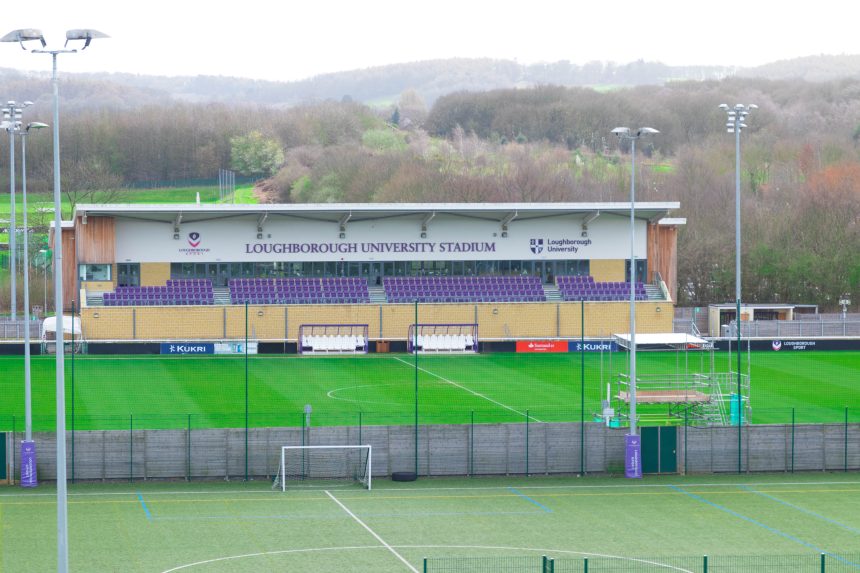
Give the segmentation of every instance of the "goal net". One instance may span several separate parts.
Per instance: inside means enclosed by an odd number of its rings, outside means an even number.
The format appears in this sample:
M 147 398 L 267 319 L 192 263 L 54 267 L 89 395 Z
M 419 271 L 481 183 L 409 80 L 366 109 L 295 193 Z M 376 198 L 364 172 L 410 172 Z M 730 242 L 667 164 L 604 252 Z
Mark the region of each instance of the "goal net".
M 432 352 L 443 353 L 459 353 L 478 352 L 478 325 L 473 323 L 467 324 L 413 324 L 409 326 L 407 342 L 407 349 L 409 353 L 416 351 L 424 353 Z
M 371 489 L 372 450 L 370 445 L 341 446 L 329 445 L 327 446 L 283 446 L 281 450 L 280 465 L 273 486 L 285 491 L 289 487 L 303 486 L 308 487 L 329 487 L 353 483 L 358 483 L 367 489 Z
M 301 354 L 353 354 L 368 353 L 368 324 L 302 324 L 299 329 L 298 349 Z

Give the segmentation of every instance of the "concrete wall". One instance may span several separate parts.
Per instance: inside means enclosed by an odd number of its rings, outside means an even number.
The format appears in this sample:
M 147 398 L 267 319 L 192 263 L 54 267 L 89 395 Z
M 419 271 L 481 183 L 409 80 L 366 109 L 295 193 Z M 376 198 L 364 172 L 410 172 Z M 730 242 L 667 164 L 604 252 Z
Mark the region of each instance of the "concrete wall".
M 625 429 L 612 429 L 596 423 L 523 423 L 518 424 L 420 425 L 418 436 L 419 474 L 428 476 L 580 473 L 583 465 L 587 473 L 622 473 L 623 469 Z M 245 430 L 235 429 L 100 431 L 75 432 L 73 468 L 71 434 L 67 432 L 68 477 L 83 480 L 176 478 L 240 478 L 245 476 Z M 743 427 L 742 441 L 742 470 L 748 472 L 828 471 L 860 470 L 860 424 L 844 425 L 795 425 L 784 425 Z M 314 445 L 373 445 L 373 475 L 380 477 L 414 469 L 415 435 L 413 426 L 339 426 L 311 428 L 305 435 L 305 442 Z M 737 472 L 737 427 L 678 428 L 678 472 L 699 473 Z M 302 428 L 253 428 L 248 431 L 247 474 L 254 476 L 271 476 L 277 471 L 281 445 L 302 445 Z M 36 433 L 39 479 L 48 481 L 56 477 L 56 442 L 54 433 Z M 19 432 L 12 441 L 17 444 L 23 436 Z M 585 429 L 584 441 L 579 431 Z
M 210 306 L 124 307 L 91 307 L 80 309 L 84 336 L 88 340 L 170 340 L 243 339 L 245 335 L 245 306 Z M 478 323 L 479 339 L 580 337 L 583 311 L 579 302 L 551 303 L 422 304 L 418 308 L 418 323 Z M 296 340 L 301 324 L 335 324 L 339 323 L 368 324 L 370 339 L 406 340 L 409 326 L 415 321 L 415 307 L 407 304 L 387 304 L 383 305 L 274 305 L 248 306 L 248 336 L 255 340 Z M 629 330 L 629 307 L 627 302 L 585 302 L 585 337 L 602 337 Z M 672 332 L 672 303 L 656 302 L 637 302 L 637 331 L 643 333 Z

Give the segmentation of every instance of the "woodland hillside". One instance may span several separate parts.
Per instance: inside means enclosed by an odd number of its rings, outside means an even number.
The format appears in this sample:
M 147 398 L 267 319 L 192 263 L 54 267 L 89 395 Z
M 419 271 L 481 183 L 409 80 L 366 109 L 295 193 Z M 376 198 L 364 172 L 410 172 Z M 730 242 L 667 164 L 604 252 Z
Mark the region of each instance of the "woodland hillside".
M 60 92 L 73 99 L 102 98 L 117 105 L 61 107 L 63 191 L 75 202 L 122 201 L 122 188 L 214 177 L 219 168 L 230 167 L 258 179 L 258 194 L 269 202 L 554 201 L 623 201 L 629 199 L 629 157 L 609 133 L 614 126 L 652 126 L 662 133 L 636 147 L 642 155 L 637 176 L 637 200 L 681 201 L 678 217 L 687 217 L 679 248 L 680 305 L 732 301 L 734 289 L 734 137 L 725 132 L 725 116 L 717 104 L 757 103 L 742 139 L 744 301 L 815 303 L 832 310 L 843 292 L 856 292 L 860 283 L 860 153 L 860 78 L 818 82 L 732 78 L 604 90 L 546 85 L 478 91 L 459 91 L 439 96 L 430 104 L 415 90 L 403 90 L 390 104 L 372 107 L 347 98 L 283 107 L 182 102 L 160 99 L 148 88 L 135 88 L 141 100 L 131 109 L 121 104 L 126 89 L 111 83 L 69 81 Z M 33 191 L 50 187 L 51 138 L 42 133 L 28 139 L 28 186 Z M 31 98 L 38 103 L 26 111 L 28 121 L 50 118 L 49 99 L 15 91 L 17 99 Z M 0 157 L 0 188 L 8 190 L 8 159 Z M 39 90 L 22 79 L 15 89 Z

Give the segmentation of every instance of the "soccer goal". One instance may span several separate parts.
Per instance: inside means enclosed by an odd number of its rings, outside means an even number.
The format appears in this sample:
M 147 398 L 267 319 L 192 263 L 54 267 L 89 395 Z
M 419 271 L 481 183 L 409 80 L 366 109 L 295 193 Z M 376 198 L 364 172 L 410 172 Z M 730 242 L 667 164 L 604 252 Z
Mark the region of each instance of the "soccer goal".
M 478 352 L 478 325 L 473 323 L 466 324 L 413 324 L 409 326 L 407 342 L 407 349 L 409 353 L 416 351 L 424 353 L 434 352 L 439 353 L 461 353 Z
M 299 327 L 298 349 L 300 354 L 357 354 L 368 353 L 368 324 L 304 324 Z
M 372 449 L 370 445 L 354 445 L 350 446 L 328 445 L 320 446 L 282 446 L 278 473 L 273 483 L 273 488 L 280 488 L 283 492 L 289 487 L 329 487 L 359 482 L 365 489 L 371 490 L 372 460 Z

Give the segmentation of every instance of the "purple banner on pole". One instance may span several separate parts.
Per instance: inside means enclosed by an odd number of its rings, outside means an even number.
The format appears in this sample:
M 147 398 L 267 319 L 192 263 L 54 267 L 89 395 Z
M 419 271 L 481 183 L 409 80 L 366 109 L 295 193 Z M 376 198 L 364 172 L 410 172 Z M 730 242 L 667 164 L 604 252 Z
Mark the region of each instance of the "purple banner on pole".
M 37 469 L 36 448 L 35 441 L 21 441 L 21 477 L 20 486 L 29 488 L 38 486 L 37 477 Z
M 642 478 L 641 461 L 641 436 L 629 434 L 625 436 L 625 478 Z

